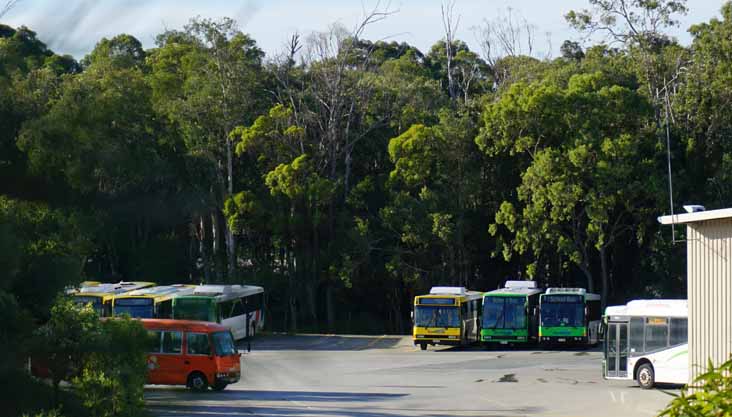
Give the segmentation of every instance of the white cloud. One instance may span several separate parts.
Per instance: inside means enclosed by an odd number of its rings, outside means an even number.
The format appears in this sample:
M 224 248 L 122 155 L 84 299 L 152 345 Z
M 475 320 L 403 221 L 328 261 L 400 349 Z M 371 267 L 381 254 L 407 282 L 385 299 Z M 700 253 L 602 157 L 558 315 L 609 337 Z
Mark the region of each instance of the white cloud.
M 103 37 L 111 37 L 121 33 L 129 33 L 136 37 L 147 47 L 153 46 L 155 36 L 166 29 L 181 28 L 191 17 L 198 16 L 216 18 L 226 16 L 235 18 L 269 55 L 280 50 L 291 34 L 296 31 L 305 34 L 314 31 L 323 31 L 336 21 L 350 28 L 357 24 L 362 15 L 364 5 L 373 7 L 376 1 L 362 0 L 241 0 L 237 1 L 217 0 L 206 1 L 182 0 L 75 0 L 64 1 L 43 0 L 23 0 L 5 19 L 5 23 L 15 26 L 25 25 L 36 31 L 41 39 L 58 53 L 69 53 L 80 59 Z M 563 16 L 568 10 L 588 7 L 588 0 L 457 0 L 455 11 L 461 18 L 458 36 L 475 48 L 475 41 L 470 28 L 510 7 L 520 13 L 531 23 L 537 26 L 536 36 L 539 50 L 548 48 L 544 32 L 551 32 L 551 45 L 555 56 L 563 40 L 577 38 L 564 21 Z M 368 28 L 364 36 L 372 40 L 386 38 L 410 43 L 425 51 L 443 36 L 440 13 L 441 0 L 392 0 L 392 8 L 399 9 L 398 13 Z M 685 32 L 690 24 L 705 21 L 717 14 L 720 4 L 717 0 L 694 0 L 690 15 L 683 18 L 681 28 L 673 32 L 683 42 L 689 42 L 689 36 Z

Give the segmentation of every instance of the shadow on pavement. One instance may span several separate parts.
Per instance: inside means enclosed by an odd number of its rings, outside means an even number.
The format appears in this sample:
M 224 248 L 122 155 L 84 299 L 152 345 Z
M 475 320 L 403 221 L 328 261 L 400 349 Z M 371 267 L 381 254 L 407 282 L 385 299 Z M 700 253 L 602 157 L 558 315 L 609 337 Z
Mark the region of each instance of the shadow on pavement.
M 396 347 L 403 341 L 403 337 L 399 336 L 347 336 L 325 335 L 284 335 L 282 336 L 267 336 L 259 337 L 251 342 L 251 347 L 252 351 L 308 350 L 315 351 L 354 351 L 376 349 L 387 349 Z M 246 348 L 246 342 L 239 344 L 239 348 Z
M 334 406 L 322 406 L 310 407 L 297 404 L 290 406 L 280 406 L 276 407 L 260 406 L 182 405 L 167 407 L 154 406 L 148 407 L 148 411 L 159 417 L 177 416 L 257 416 L 264 417 L 313 415 L 326 416 L 379 417 L 412 416 L 417 415 L 427 417 L 453 417 L 465 413 L 472 415 L 479 413 L 483 417 L 501 417 L 532 414 L 542 411 L 537 408 L 527 408 L 496 410 L 437 410 L 406 408 L 376 408 L 372 410 L 361 408 L 356 409 L 348 407 Z

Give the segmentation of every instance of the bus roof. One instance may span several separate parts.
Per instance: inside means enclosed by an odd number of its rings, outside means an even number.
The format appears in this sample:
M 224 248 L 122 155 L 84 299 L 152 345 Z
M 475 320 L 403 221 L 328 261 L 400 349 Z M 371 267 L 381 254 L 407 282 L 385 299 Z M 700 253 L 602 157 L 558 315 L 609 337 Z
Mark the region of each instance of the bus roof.
M 622 316 L 641 317 L 650 316 L 673 317 L 688 317 L 688 304 L 686 299 L 652 299 L 648 300 L 634 300 L 625 305 L 613 306 L 608 306 L 605 311 L 605 316 Z
M 194 288 L 193 292 L 180 297 L 208 297 L 215 298 L 218 302 L 265 292 L 263 288 L 264 287 L 248 285 L 199 285 Z
M 429 294 L 415 297 L 415 300 L 425 298 L 456 298 L 462 301 L 472 300 L 473 299 L 482 297 L 482 292 L 472 291 L 462 287 L 432 287 Z
M 173 284 L 174 285 L 157 286 L 144 288 L 132 291 L 124 295 L 126 296 L 159 296 L 173 294 L 183 292 L 192 292 L 196 287 L 195 285 Z
M 512 288 L 503 288 L 487 292 L 482 295 L 487 296 L 517 296 L 515 297 L 524 296 L 528 296 L 542 293 L 543 289 L 538 288 L 518 287 Z
M 601 298 L 600 294 L 588 293 L 585 288 L 569 288 L 551 287 L 546 289 L 546 291 L 543 295 L 561 294 L 564 295 L 583 295 L 585 298 L 585 300 L 600 300 Z
M 140 319 L 145 329 L 152 330 L 170 329 L 175 330 L 201 332 L 208 332 L 229 331 L 229 327 L 216 323 L 202 321 L 163 319 Z
M 82 287 L 72 295 L 83 296 L 104 296 L 117 295 L 142 288 L 154 286 L 156 284 L 152 282 L 128 282 L 122 281 L 118 283 L 98 283 L 94 285 Z
M 148 287 L 128 292 L 115 297 L 119 299 L 126 298 L 152 298 L 159 302 L 180 295 L 191 294 L 194 290 L 196 285 L 174 284 L 172 285 Z

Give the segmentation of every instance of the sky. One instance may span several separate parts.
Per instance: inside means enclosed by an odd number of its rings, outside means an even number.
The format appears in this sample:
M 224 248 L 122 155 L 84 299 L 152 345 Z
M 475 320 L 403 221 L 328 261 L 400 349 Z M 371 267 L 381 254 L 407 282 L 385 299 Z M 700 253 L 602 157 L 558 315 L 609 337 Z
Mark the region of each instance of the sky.
M 103 37 L 109 38 L 121 33 L 131 34 L 141 41 L 146 48 L 153 47 L 155 36 L 166 29 L 181 29 L 190 18 L 197 16 L 212 18 L 231 17 L 237 21 L 242 31 L 251 35 L 269 57 L 284 50 L 285 43 L 294 32 L 304 35 L 314 32 L 325 31 L 334 23 L 339 23 L 350 29 L 354 28 L 364 16 L 364 10 L 374 9 L 379 0 L 82 0 L 20 0 L 17 5 L 0 22 L 15 27 L 24 25 L 37 32 L 39 38 L 59 54 L 70 54 L 79 59 L 91 51 L 96 43 Z M 467 42 L 472 49 L 479 50 L 474 29 L 485 20 L 494 20 L 498 15 L 506 16 L 510 7 L 513 14 L 519 14 L 535 27 L 536 49 L 544 56 L 558 56 L 561 43 L 567 39 L 581 41 L 581 36 L 569 28 L 563 17 L 569 10 L 588 8 L 589 0 L 455 0 L 454 13 L 459 19 L 457 37 Z M 388 5 L 393 14 L 384 20 L 369 26 L 362 37 L 372 40 L 404 41 L 417 47 L 424 52 L 444 36 L 441 18 L 441 0 L 387 0 L 381 0 L 381 6 Z M 686 30 L 692 24 L 707 21 L 718 14 L 724 0 L 688 0 L 689 14 L 680 18 L 681 25 L 670 32 L 683 44 L 689 44 L 691 39 Z

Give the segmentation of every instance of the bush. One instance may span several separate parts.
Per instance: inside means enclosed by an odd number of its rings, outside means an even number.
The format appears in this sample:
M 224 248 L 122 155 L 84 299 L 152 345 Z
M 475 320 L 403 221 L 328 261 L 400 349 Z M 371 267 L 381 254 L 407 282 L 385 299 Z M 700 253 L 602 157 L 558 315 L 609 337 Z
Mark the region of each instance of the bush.
M 143 405 L 143 390 L 146 377 L 146 355 L 149 339 L 145 330 L 140 322 L 126 318 L 100 320 L 95 311 L 88 306 L 82 308 L 62 296 L 52 308 L 50 320 L 35 333 L 34 348 L 35 359 L 46 365 L 53 382 L 54 396 L 53 408 L 59 406 L 60 380 L 71 381 L 74 392 L 88 413 L 95 417 L 130 417 L 140 415 Z
M 59 390 L 59 383 L 64 380 L 68 381 L 82 369 L 87 358 L 95 349 L 100 333 L 100 323 L 96 312 L 89 306 L 78 306 L 69 299 L 64 297 L 59 297 L 51 310 L 50 320 L 35 332 L 32 344 L 33 358 L 43 364 L 52 379 L 54 390 L 54 405 L 58 406 Z
M 149 349 L 147 333 L 140 322 L 127 318 L 122 318 L 101 321 L 101 335 L 95 352 L 88 357 L 82 374 L 73 380 L 73 384 L 84 405 L 90 410 L 93 416 L 98 417 L 136 416 L 141 412 L 143 405 L 143 389 L 147 373 L 146 360 L 146 353 Z
M 732 358 L 719 367 L 714 367 L 710 361 L 707 373 L 699 375 L 691 385 L 683 390 L 679 396 L 674 399 L 660 415 L 670 417 L 732 417 Z

